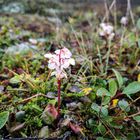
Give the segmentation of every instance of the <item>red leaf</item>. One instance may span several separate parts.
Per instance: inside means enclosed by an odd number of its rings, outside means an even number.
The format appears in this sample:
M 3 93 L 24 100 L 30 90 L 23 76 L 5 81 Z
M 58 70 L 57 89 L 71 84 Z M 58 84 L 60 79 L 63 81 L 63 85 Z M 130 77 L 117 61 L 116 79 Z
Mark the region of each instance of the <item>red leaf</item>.
M 76 133 L 78 133 L 82 131 L 82 128 L 79 126 L 75 124 L 72 124 L 70 121 L 69 125 L 72 130 Z
M 46 108 L 45 109 L 50 115 L 56 119 L 58 116 L 58 112 L 55 107 L 51 104 L 48 104 Z

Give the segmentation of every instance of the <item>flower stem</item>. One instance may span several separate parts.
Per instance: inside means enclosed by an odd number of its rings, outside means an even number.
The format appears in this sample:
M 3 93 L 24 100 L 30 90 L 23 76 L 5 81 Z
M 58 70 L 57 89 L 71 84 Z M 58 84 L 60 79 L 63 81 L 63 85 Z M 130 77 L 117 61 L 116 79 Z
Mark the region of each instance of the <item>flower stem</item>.
M 105 72 L 106 75 L 108 71 L 109 60 L 111 49 L 111 41 L 109 40 L 108 44 L 108 48 L 106 61 Z
M 58 86 L 58 115 L 60 115 L 60 100 L 61 90 L 60 92 L 61 84 L 61 80 L 59 79 L 57 80 Z

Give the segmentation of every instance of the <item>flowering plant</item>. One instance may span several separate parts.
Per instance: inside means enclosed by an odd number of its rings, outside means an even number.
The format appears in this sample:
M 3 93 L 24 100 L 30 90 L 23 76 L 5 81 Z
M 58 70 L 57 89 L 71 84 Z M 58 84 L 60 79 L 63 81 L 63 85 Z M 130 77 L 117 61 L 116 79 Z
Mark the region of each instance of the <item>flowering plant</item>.
M 123 16 L 120 21 L 120 23 L 124 26 L 126 26 L 128 23 L 128 18 L 125 16 Z
M 105 23 L 101 23 L 100 26 L 99 34 L 101 37 L 105 37 L 105 39 L 113 40 L 112 39 L 114 38 L 115 34 L 113 31 L 114 30 L 113 26 L 109 25 L 111 24 Z
M 72 53 L 66 48 L 65 47 L 61 49 L 55 51 L 54 54 L 50 53 L 45 54 L 44 56 L 49 59 L 48 64 L 48 68 L 54 71 L 51 74 L 51 76 L 55 75 L 57 79 L 58 85 L 58 115 L 60 111 L 60 91 L 61 83 L 61 79 L 65 77 L 66 79 L 67 77 L 67 75 L 64 69 L 68 68 L 71 65 L 75 65 L 75 61 L 72 57 L 71 59 L 72 55 Z

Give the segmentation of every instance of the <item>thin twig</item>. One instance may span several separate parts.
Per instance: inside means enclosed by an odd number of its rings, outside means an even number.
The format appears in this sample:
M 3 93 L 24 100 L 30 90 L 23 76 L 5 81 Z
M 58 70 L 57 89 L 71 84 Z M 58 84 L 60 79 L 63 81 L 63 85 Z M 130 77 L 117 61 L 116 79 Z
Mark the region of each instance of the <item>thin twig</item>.
M 131 1 L 129 0 L 127 0 L 127 8 L 126 17 L 128 17 L 130 15 L 133 25 L 135 25 L 134 15 L 133 14 L 131 6 Z
M 114 20 L 115 32 L 117 28 L 117 2 L 118 1 L 114 0 Z
M 15 103 L 16 105 L 26 103 L 33 99 L 34 98 L 41 96 L 48 98 L 47 97 L 47 96 L 41 93 L 37 94 L 36 94 L 28 98 L 24 99 L 21 101 Z
M 136 113 L 128 116 L 125 118 L 129 118 L 134 117 L 140 114 L 140 111 Z
M 107 1 L 105 0 L 104 0 L 105 12 L 106 12 L 105 16 L 107 19 L 107 23 L 109 20 L 109 10 L 107 5 Z
M 108 10 L 108 12 L 112 9 L 115 3 L 115 0 L 111 3 L 111 4 Z M 102 21 L 103 23 L 107 17 L 105 16 L 107 15 L 105 15 Z

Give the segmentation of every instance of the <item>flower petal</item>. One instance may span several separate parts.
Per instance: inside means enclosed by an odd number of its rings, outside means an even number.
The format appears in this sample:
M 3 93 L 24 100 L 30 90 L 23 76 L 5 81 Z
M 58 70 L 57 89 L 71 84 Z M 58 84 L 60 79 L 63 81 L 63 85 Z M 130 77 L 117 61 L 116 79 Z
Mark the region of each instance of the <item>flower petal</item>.
M 55 69 L 56 67 L 55 63 L 49 63 L 48 66 L 49 69 Z
M 75 61 L 72 57 L 71 59 L 70 57 L 69 62 L 71 65 L 75 65 Z
M 49 58 L 50 58 L 54 57 L 54 55 L 50 53 L 48 53 L 44 55 L 44 57 Z
M 53 76 L 57 74 L 56 70 L 55 72 L 54 70 L 51 74 L 51 76 Z

